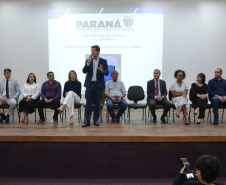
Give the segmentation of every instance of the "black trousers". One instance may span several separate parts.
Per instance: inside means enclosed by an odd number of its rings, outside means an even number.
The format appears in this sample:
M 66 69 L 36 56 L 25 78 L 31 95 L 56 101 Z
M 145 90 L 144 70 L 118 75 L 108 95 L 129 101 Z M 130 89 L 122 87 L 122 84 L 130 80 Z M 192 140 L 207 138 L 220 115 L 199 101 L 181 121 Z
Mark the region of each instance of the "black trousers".
M 28 114 L 32 114 L 34 112 L 34 108 L 38 100 L 36 99 L 31 99 L 28 101 L 26 101 L 26 98 L 23 98 L 19 103 L 19 112 L 20 112 L 24 111 L 30 113 Z
M 100 108 L 100 104 L 102 93 L 102 89 L 98 89 L 98 87 L 96 83 L 91 83 L 91 85 L 90 86 L 86 88 L 86 101 L 85 116 L 86 122 L 90 122 L 92 110 L 92 103 L 94 103 L 94 110 L 93 119 L 94 121 L 98 121 L 99 117 Z
M 194 98 L 192 101 L 192 103 L 196 105 L 197 107 L 198 109 L 199 107 L 199 114 L 198 119 L 204 119 L 205 117 L 205 112 L 207 105 L 208 102 L 207 99 L 203 100 L 203 99 L 196 97 L 198 98 Z
M 151 112 L 153 116 L 157 114 L 155 114 L 155 109 L 157 104 L 163 105 L 164 108 L 163 115 L 161 116 L 166 117 L 168 112 L 170 109 L 172 105 L 165 97 L 162 101 L 159 101 L 155 99 L 149 99 L 147 102 L 151 111 Z
M 60 99 L 56 99 L 51 103 L 49 104 L 51 109 L 54 109 L 54 113 L 53 118 L 54 119 L 58 120 L 58 113 L 57 108 L 61 107 L 60 106 Z M 45 105 L 47 104 L 44 99 L 42 99 L 38 101 L 37 104 L 39 114 L 40 118 L 40 119 L 44 119 L 44 114 L 43 109 L 44 105 Z

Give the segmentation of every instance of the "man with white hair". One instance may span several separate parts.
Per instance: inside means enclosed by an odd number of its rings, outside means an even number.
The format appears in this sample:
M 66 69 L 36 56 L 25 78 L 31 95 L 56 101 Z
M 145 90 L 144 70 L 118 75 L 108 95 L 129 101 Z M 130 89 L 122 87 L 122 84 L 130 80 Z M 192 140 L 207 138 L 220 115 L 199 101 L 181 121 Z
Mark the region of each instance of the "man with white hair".
M 127 103 L 125 99 L 124 98 L 126 95 L 126 90 L 123 82 L 118 80 L 118 75 L 119 77 L 118 71 L 114 70 L 111 73 L 112 80 L 111 80 L 106 83 L 106 87 L 105 92 L 107 99 L 106 98 L 107 104 L 107 108 L 109 112 L 112 119 L 112 122 L 120 122 L 120 118 L 123 114 L 125 111 L 127 107 Z M 115 116 L 114 109 L 114 105 L 117 104 L 118 104 L 120 108 L 117 114 Z

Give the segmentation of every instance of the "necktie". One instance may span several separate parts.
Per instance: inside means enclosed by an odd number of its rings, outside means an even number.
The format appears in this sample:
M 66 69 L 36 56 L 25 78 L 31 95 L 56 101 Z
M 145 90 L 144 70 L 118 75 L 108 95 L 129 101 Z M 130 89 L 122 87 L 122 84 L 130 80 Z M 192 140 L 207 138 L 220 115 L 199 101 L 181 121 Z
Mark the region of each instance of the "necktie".
M 8 80 L 7 78 L 6 85 L 6 97 L 9 98 L 9 91 Z
M 156 80 L 156 96 L 160 95 L 159 94 L 159 89 L 158 80 Z

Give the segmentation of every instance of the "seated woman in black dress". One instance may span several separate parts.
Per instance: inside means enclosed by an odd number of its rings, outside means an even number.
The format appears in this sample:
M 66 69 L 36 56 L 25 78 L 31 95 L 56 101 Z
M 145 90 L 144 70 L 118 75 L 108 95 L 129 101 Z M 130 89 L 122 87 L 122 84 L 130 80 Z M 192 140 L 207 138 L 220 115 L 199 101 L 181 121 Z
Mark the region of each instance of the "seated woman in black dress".
M 174 180 L 173 185 L 225 185 L 222 183 L 214 183 L 215 180 L 218 176 L 220 172 L 220 164 L 218 158 L 214 156 L 210 155 L 204 155 L 200 157 L 197 159 L 195 167 L 196 167 L 196 172 L 198 180 L 198 182 L 193 181 L 189 180 L 186 181 L 184 171 L 186 166 L 183 167 L 180 172 L 176 179 Z
M 207 99 L 208 95 L 208 86 L 205 82 L 205 78 L 206 78 L 204 74 L 203 73 L 199 73 L 197 77 L 197 82 L 192 84 L 190 92 L 190 100 L 193 101 L 191 102 L 197 106 L 194 113 L 196 116 L 199 112 L 198 120 L 197 124 L 200 124 L 200 120 L 205 118 L 205 111 L 208 101 Z
M 32 114 L 34 112 L 34 108 L 36 103 L 40 96 L 40 88 L 38 84 L 36 82 L 36 77 L 33 72 L 28 75 L 27 81 L 24 85 L 22 91 L 23 98 L 19 103 L 19 112 L 23 112 L 24 116 L 23 120 L 22 118 L 22 123 L 28 123 L 28 114 Z

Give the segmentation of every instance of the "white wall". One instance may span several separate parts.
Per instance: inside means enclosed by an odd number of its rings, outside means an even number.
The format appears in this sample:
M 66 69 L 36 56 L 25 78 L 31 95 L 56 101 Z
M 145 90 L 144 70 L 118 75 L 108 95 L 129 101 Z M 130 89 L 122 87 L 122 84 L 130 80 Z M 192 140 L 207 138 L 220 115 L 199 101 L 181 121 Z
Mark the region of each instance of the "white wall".
M 214 77 L 214 72 L 215 68 L 219 67 L 223 69 L 223 78 L 226 67 L 226 61 L 225 63 L 226 54 L 225 50 L 226 46 L 226 24 L 225 20 L 226 14 L 226 1 L 222 0 L 216 0 L 212 1 L 204 0 L 149 0 L 144 1 L 126 0 L 125 1 L 119 0 L 112 1 L 106 0 L 77 0 L 71 1 L 29 0 L 0 0 L 0 79 L 3 79 L 3 68 L 12 68 L 12 78 L 17 79 L 21 86 L 25 83 L 27 76 L 30 72 L 34 72 L 38 80 L 41 85 L 46 79 L 46 74 L 48 71 L 48 8 L 59 8 L 78 7 L 85 8 L 89 7 L 96 8 L 107 7 L 156 8 L 164 8 L 164 25 L 163 48 L 163 66 L 162 77 L 167 83 L 168 89 L 175 80 L 173 74 L 176 69 L 183 69 L 187 74 L 185 81 L 188 85 L 195 81 L 196 77 L 199 72 L 205 73 L 208 80 Z M 153 78 L 153 72 L 150 70 L 150 79 L 143 79 L 145 82 Z M 142 70 L 142 65 L 139 70 Z

